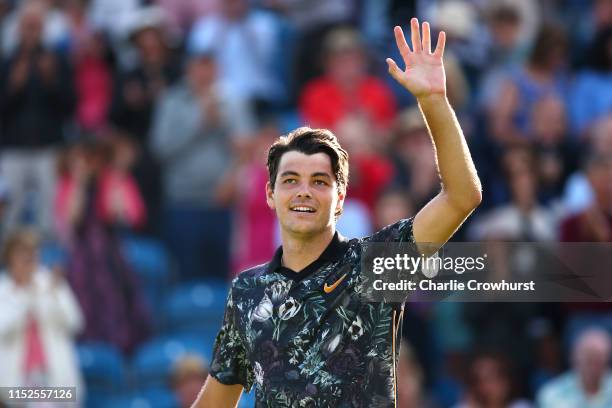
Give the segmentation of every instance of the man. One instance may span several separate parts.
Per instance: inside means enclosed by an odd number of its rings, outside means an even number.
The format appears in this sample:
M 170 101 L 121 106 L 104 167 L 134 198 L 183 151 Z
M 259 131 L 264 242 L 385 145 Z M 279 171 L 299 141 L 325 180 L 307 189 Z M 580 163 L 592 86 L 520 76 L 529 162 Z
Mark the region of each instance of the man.
M 224 175 L 231 167 L 232 149 L 249 137 L 253 128 L 251 111 L 248 104 L 229 90 L 227 85 L 218 79 L 217 63 L 211 53 L 202 50 L 189 56 L 184 79 L 164 93 L 159 102 L 153 118 L 151 138 L 151 150 L 161 164 L 164 190 L 163 234 L 172 252 L 178 261 L 179 272 L 184 279 L 193 278 L 201 274 L 213 276 L 229 270 L 230 222 L 230 212 L 226 205 L 218 202 L 217 193 Z
M 424 22 L 422 40 L 418 19 L 411 20 L 413 50 L 409 48 L 400 27 L 395 28 L 396 41 L 407 67 L 403 72 L 392 59 L 387 60 L 391 75 L 416 96 L 435 143 L 443 187 L 441 192 L 412 218 L 401 220 L 364 239 L 344 240 L 335 230 L 336 219 L 341 213 L 347 185 L 348 157 L 330 131 L 301 128 L 276 142 L 269 151 L 268 166 L 270 179 L 266 189 L 268 205 L 275 210 L 281 226 L 282 246 L 269 263 L 248 270 L 234 280 L 228 298 L 224 323 L 217 337 L 209 377 L 193 407 L 235 407 L 244 387 L 247 391 L 257 382 L 256 405 L 280 407 L 298 406 L 369 407 L 393 406 L 396 399 L 396 364 L 399 346 L 398 342 L 403 305 L 363 302 L 360 291 L 360 265 L 362 246 L 364 242 L 446 242 L 481 200 L 480 184 L 461 130 L 446 98 L 444 69 L 442 63 L 445 34 L 440 33 L 436 50 L 431 54 L 429 24 Z
M 21 224 L 33 224 L 42 231 L 45 237 L 53 235 L 53 215 L 51 203 L 55 194 L 57 149 L 63 143 L 65 134 L 64 129 L 72 114 L 74 105 L 74 95 L 70 69 L 67 61 L 57 52 L 44 45 L 45 7 L 38 2 L 25 2 L 18 19 L 18 45 L 9 57 L 3 60 L 0 70 L 0 172 L 6 181 L 11 195 L 11 201 L 8 205 L 4 229 L 8 231 Z
M 581 333 L 576 342 L 572 351 L 573 370 L 556 378 L 542 388 L 537 397 L 538 407 L 545 408 L 600 408 L 612 406 L 612 374 L 607 370 L 610 357 L 611 345 L 609 334 L 604 330 L 597 328 L 590 328 Z

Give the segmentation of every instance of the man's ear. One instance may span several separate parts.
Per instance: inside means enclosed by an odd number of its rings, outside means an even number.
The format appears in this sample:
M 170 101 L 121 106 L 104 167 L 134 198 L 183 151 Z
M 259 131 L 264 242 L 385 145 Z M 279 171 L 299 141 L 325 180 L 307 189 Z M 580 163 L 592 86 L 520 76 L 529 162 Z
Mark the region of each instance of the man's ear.
M 346 193 L 344 192 L 338 192 L 338 197 L 336 206 L 334 214 L 337 216 L 338 216 L 342 213 L 343 207 L 344 202 Z
M 275 210 L 275 206 L 273 196 L 274 193 L 273 188 L 270 182 L 266 182 L 266 200 L 267 204 L 270 209 Z

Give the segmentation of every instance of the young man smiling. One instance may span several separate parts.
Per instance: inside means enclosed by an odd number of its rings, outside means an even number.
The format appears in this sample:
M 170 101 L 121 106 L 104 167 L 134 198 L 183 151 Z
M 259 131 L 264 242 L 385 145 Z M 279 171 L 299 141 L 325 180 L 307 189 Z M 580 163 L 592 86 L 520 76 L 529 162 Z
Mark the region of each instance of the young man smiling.
M 348 180 L 348 156 L 330 131 L 319 129 L 301 128 L 278 140 L 270 149 L 268 157 L 269 182 L 266 189 L 268 205 L 275 210 L 281 226 L 282 244 L 271 261 L 244 272 L 234 280 L 228 297 L 223 325 L 216 339 L 210 374 L 193 407 L 236 407 L 243 389 L 249 390 L 256 384 L 256 407 L 373 407 L 394 406 L 396 401 L 396 363 L 399 351 L 398 343 L 403 309 L 402 304 L 364 302 L 362 295 L 360 267 L 363 244 L 367 242 L 418 242 L 445 243 L 481 201 L 480 183 L 459 125 L 446 97 L 445 76 L 442 61 L 446 34 L 440 33 L 435 51 L 431 51 L 430 27 L 426 21 L 420 29 L 418 19 L 411 19 L 412 50 L 407 44 L 401 28 L 395 27 L 395 38 L 406 67 L 403 72 L 392 59 L 387 59 L 390 74 L 416 97 L 434 142 L 442 189 L 414 218 L 400 220 L 369 237 L 347 241 L 336 232 L 335 224 L 342 211 Z

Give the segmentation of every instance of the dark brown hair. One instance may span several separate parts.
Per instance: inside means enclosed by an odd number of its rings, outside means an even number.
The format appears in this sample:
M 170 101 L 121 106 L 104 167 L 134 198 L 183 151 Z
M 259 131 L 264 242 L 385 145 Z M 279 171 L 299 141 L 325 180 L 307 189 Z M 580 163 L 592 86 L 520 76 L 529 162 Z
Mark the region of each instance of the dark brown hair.
M 519 385 L 517 380 L 515 367 L 513 363 L 506 355 L 499 351 L 495 350 L 483 350 L 473 354 L 470 359 L 469 370 L 467 376 L 467 386 L 469 391 L 478 402 L 482 404 L 484 396 L 479 393 L 479 385 L 481 380 L 477 375 L 475 369 L 478 362 L 485 360 L 491 361 L 494 365 L 498 376 L 507 383 L 508 391 L 505 402 L 508 404 L 520 395 Z
M 346 192 L 349 173 L 348 154 L 340 145 L 335 135 L 330 131 L 326 129 L 312 129 L 308 127 L 300 127 L 286 135 L 280 137 L 277 141 L 273 143 L 268 152 L 267 165 L 270 183 L 273 190 L 275 185 L 279 165 L 282 155 L 290 151 L 297 151 L 307 155 L 312 155 L 318 153 L 325 153 L 330 157 L 332 169 L 338 185 L 338 192 Z
M 556 52 L 560 51 L 565 54 L 567 51 L 568 42 L 566 33 L 563 28 L 557 25 L 549 23 L 545 23 L 540 29 L 536 37 L 529 57 L 529 61 L 531 65 L 539 67 L 547 67 L 550 59 Z

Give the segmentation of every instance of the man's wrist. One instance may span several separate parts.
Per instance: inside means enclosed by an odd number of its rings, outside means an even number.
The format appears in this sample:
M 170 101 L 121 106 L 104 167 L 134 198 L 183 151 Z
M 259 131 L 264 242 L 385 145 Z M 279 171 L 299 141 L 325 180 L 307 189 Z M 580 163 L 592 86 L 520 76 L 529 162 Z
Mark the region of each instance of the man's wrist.
M 426 108 L 433 105 L 436 105 L 448 102 L 446 94 L 437 93 L 416 97 L 418 103 L 422 108 Z

